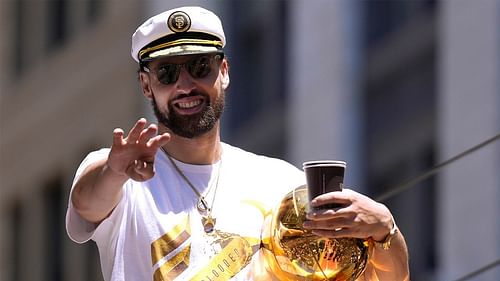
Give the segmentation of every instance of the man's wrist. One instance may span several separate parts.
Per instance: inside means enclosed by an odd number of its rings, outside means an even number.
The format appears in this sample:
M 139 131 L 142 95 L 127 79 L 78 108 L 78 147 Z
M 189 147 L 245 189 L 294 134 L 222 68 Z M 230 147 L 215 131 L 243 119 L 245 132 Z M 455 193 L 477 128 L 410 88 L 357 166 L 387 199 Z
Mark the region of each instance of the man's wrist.
M 111 167 L 108 162 L 106 162 L 104 167 L 103 174 L 106 174 L 111 177 L 115 179 L 125 181 L 129 179 L 129 176 L 125 173 L 121 173 L 116 171 L 112 168 Z
M 396 236 L 399 231 L 399 230 L 395 222 L 394 218 L 392 218 L 392 226 L 388 234 L 381 240 L 373 240 L 375 246 L 379 247 L 385 250 L 389 250 L 391 246 L 392 239 Z

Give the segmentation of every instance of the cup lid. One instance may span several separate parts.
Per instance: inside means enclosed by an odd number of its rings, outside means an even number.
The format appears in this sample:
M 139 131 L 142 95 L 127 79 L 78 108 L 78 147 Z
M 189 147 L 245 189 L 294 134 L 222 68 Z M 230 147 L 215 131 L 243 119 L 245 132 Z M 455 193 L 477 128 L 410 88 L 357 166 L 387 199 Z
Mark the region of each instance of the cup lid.
M 345 168 L 347 164 L 346 161 L 338 160 L 312 160 L 314 161 L 309 161 L 303 162 L 303 168 L 315 167 L 322 166 L 339 166 Z

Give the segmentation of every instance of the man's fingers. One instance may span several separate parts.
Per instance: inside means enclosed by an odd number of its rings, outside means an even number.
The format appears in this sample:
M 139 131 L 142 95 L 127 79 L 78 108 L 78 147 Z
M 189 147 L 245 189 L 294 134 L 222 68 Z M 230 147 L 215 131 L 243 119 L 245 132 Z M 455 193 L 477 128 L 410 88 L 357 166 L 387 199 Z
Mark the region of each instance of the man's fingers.
M 351 190 L 347 189 L 345 189 L 341 191 L 336 191 L 323 194 L 316 197 L 311 200 L 311 206 L 314 207 L 318 207 L 322 205 L 328 204 L 332 204 L 336 203 L 338 204 L 347 205 L 351 204 L 353 199 Z
M 122 145 L 123 143 L 123 139 L 124 131 L 120 128 L 115 128 L 113 132 L 113 145 L 118 146 Z
M 329 230 L 312 230 L 312 233 L 319 236 L 329 238 L 341 238 L 345 237 L 360 238 L 367 238 L 362 234 L 360 233 L 354 229 L 350 228 L 339 228 L 341 229 Z
M 136 166 L 134 170 L 139 176 L 141 181 L 144 181 L 149 179 L 153 177 L 154 175 L 154 163 L 152 162 L 146 162 L 141 160 L 137 160 Z
M 151 179 L 154 175 L 154 163 L 152 162 L 148 162 L 140 160 L 134 160 L 129 166 L 126 171 L 127 175 L 132 179 L 136 181 L 145 181 Z
M 147 122 L 145 118 L 140 118 L 132 128 L 129 132 L 129 133 L 126 140 L 127 140 L 128 143 L 136 143 L 139 137 Z
M 344 207 L 329 209 L 323 209 L 313 210 L 309 212 L 306 214 L 306 218 L 310 220 L 326 220 L 343 218 L 347 218 L 351 219 L 355 217 L 356 213 L 352 210 L 351 206 L 344 206 Z
M 167 144 L 170 141 L 171 137 L 169 133 L 162 133 L 164 134 L 160 135 L 154 137 L 149 140 L 147 144 L 148 146 L 156 149 Z
M 151 124 L 145 129 L 143 129 L 139 136 L 138 143 L 143 144 L 147 143 L 151 138 L 155 136 L 157 132 L 157 128 L 155 124 Z
M 325 230 L 329 230 L 342 228 L 353 227 L 353 219 L 351 218 L 347 218 L 341 217 L 339 218 L 334 218 L 326 220 L 308 220 L 303 223 L 303 227 L 307 229 L 314 230 L 318 230 L 320 229 Z

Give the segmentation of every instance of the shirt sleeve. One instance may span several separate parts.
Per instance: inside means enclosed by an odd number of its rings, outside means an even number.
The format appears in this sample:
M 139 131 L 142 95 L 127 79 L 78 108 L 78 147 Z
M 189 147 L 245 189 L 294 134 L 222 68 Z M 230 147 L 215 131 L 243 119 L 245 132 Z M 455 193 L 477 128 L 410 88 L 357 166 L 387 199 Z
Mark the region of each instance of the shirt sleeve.
M 78 168 L 73 181 L 68 201 L 68 206 L 66 216 L 66 231 L 71 240 L 77 243 L 84 243 L 91 239 L 93 239 L 96 232 L 112 232 L 117 220 L 119 220 L 120 214 L 123 210 L 123 196 L 116 208 L 112 212 L 109 217 L 98 225 L 96 223 L 88 222 L 77 213 L 72 203 L 71 196 L 75 184 L 82 174 L 85 169 L 90 165 L 95 162 L 106 157 L 109 154 L 110 148 L 105 148 L 89 153 Z

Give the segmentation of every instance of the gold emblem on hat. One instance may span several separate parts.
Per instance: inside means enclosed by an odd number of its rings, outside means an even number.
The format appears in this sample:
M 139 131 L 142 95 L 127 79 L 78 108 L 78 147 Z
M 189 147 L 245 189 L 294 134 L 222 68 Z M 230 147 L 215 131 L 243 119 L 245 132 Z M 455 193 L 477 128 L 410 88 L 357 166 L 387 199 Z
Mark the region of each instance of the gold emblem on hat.
M 169 16 L 168 21 L 168 26 L 172 31 L 177 33 L 180 32 L 184 32 L 188 30 L 190 28 L 191 24 L 191 20 L 189 16 L 185 12 L 181 11 L 176 11 Z

